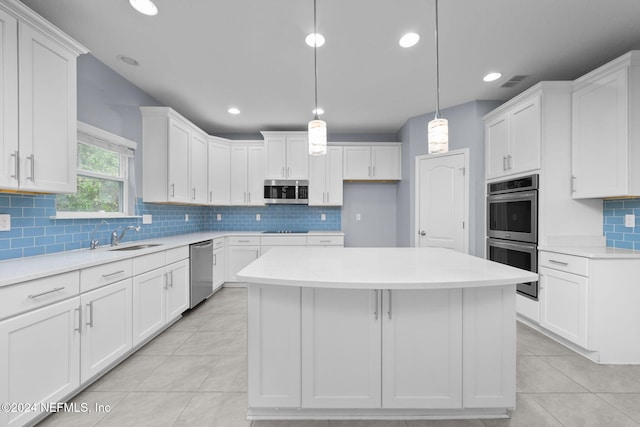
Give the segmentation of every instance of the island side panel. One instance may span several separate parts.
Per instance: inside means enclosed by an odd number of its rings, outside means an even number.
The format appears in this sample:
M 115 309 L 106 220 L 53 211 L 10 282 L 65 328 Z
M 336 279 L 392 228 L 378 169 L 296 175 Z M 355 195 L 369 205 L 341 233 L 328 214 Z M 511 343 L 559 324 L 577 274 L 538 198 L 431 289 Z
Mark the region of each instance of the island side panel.
M 516 298 L 515 285 L 480 288 L 466 288 L 463 293 L 463 381 L 464 385 L 463 404 L 465 408 L 515 408 L 516 364 L 516 333 L 515 302 Z
M 248 372 L 249 384 L 248 395 L 249 407 L 262 408 L 268 407 L 297 408 L 301 405 L 301 292 L 300 287 L 267 285 L 248 283 Z

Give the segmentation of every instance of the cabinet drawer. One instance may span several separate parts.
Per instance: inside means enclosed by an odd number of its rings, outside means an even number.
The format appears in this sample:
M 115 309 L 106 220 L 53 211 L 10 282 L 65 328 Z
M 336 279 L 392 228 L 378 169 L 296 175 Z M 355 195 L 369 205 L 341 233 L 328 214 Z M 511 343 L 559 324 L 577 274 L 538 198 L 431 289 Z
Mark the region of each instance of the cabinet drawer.
M 260 236 L 229 236 L 228 239 L 228 245 L 233 246 L 260 246 Z
M 261 245 L 276 246 L 307 246 L 307 235 L 296 235 L 294 236 L 265 236 L 261 237 Z
M 223 248 L 225 244 L 225 240 L 224 237 L 220 237 L 222 238 L 217 238 L 213 240 L 214 250 L 219 248 Z
M 584 276 L 588 276 L 588 272 L 589 262 L 588 258 L 565 254 L 541 251 L 540 253 L 539 266 L 567 272 Z
M 329 236 L 323 236 L 318 235 L 314 236 L 307 236 L 307 246 L 344 246 L 344 236 L 335 236 L 337 235 Z
M 59 301 L 78 295 L 79 291 L 80 276 L 79 271 L 75 271 L 21 283 L 0 288 L 0 319 L 31 310 Z
M 132 276 L 132 259 L 127 259 L 84 269 L 80 271 L 80 292 L 84 292 L 101 287 L 116 282 Z
M 159 252 L 133 258 L 133 276 L 138 275 L 148 271 L 164 267 L 166 259 L 165 255 L 165 251 Z
M 189 258 L 189 246 L 181 246 L 183 247 L 174 248 L 166 251 L 166 264 L 170 264 Z

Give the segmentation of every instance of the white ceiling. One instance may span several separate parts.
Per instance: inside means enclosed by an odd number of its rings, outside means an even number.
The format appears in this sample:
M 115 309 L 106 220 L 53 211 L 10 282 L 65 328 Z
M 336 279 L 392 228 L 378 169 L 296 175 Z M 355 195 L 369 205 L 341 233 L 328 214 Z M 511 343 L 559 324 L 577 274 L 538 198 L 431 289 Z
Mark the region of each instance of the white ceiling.
M 160 13 L 152 18 L 136 13 L 125 0 L 22 0 L 26 4 L 90 49 L 94 56 L 164 104 L 171 106 L 211 134 L 256 132 L 260 130 L 303 130 L 313 115 L 313 51 L 303 40 L 313 28 L 313 0 L 155 0 Z M 441 109 L 475 100 L 506 100 L 541 80 L 572 79 L 632 49 L 640 49 L 640 0 L 440 0 L 439 5 Z M 330 133 L 395 133 L 408 118 L 435 111 L 434 0 L 318 0 L 318 31 L 326 36 L 326 44 L 318 50 L 318 98 Z M 401 35 L 410 30 L 422 36 L 415 48 L 403 49 L 397 45 Z M 508 90 L 499 86 L 514 75 L 529 75 L 521 84 Z M 504 74 L 497 82 L 483 83 L 482 75 L 495 70 Z M 137 58 L 141 66 L 131 67 L 116 59 L 119 54 Z M 237 106 L 242 113 L 235 117 L 226 112 L 229 106 Z

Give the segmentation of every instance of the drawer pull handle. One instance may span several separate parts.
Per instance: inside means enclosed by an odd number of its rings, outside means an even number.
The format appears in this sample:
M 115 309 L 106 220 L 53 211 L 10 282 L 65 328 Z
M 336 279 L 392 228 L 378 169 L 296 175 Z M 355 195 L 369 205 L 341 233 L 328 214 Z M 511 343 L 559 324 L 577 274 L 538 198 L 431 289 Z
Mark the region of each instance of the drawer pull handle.
M 239 243 L 248 243 L 251 241 L 249 240 L 238 240 Z
M 28 295 L 28 298 L 33 299 L 49 294 L 65 289 L 65 287 L 58 287 L 60 288 L 55 288 L 51 290 L 43 292 L 38 294 L 32 295 Z
M 550 259 L 549 261 L 550 263 L 564 266 L 568 266 L 568 264 L 567 262 L 563 262 Z
M 320 240 L 320 243 L 331 243 L 331 240 Z
M 102 277 L 106 279 L 116 275 L 121 274 L 125 272 L 124 270 L 120 270 L 115 272 L 107 274 L 103 274 Z

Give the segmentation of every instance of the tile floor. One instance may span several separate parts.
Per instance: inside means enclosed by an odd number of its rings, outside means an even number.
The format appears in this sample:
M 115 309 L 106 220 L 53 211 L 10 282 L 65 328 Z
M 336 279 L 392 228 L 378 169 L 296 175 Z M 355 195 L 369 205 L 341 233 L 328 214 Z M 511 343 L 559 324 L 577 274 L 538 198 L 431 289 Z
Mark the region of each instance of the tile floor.
M 111 405 L 111 412 L 71 413 L 57 413 L 44 420 L 39 426 L 115 426 L 120 427 L 137 426 L 288 427 L 414 427 L 599 426 L 640 426 L 640 366 L 596 365 L 524 325 L 518 324 L 517 371 L 517 408 L 510 419 L 497 420 L 399 421 L 380 422 L 362 421 L 248 422 L 245 418 L 247 404 L 246 339 L 246 289 L 224 288 L 207 301 L 188 313 L 178 322 L 75 398 L 77 403 Z

